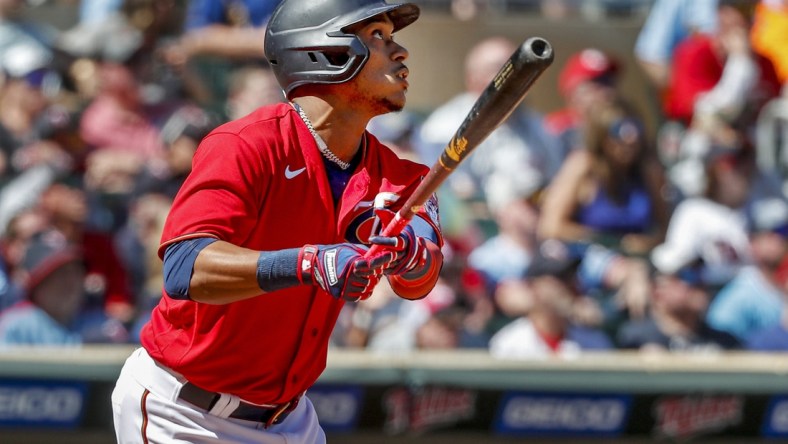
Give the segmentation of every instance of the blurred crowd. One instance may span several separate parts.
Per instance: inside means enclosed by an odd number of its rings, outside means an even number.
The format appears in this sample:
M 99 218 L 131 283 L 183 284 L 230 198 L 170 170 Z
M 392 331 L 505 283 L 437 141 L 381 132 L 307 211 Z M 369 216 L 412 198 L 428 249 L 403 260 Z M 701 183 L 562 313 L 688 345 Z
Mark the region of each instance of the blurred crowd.
M 426 298 L 413 302 L 400 299 L 382 282 L 367 302 L 346 304 L 333 335 L 333 346 L 392 352 L 426 349 L 482 348 L 503 359 L 577 356 L 587 350 L 688 351 L 702 353 L 730 350 L 788 351 L 788 0 L 653 0 L 631 55 L 611 54 L 603 48 L 586 47 L 561 63 L 557 92 L 564 106 L 545 115 L 524 104 L 451 175 L 439 191 L 446 260 L 438 286 Z M 26 0 L 0 0 L 0 344 L 78 345 L 88 343 L 136 343 L 138 331 L 161 296 L 162 264 L 156 253 L 164 220 L 202 137 L 218 125 L 284 98 L 261 52 L 265 23 L 277 0 L 72 0 L 80 12 L 78 23 L 63 32 L 31 19 Z M 466 55 L 463 91 L 425 115 L 403 112 L 374 118 L 368 129 L 401 155 L 431 165 L 516 44 L 501 35 L 480 40 Z M 657 126 L 650 132 L 641 111 L 620 87 L 624 56 L 634 56 L 659 104 Z M 580 3 L 568 1 L 540 1 L 540 12 L 553 17 Z M 605 1 L 607 8 L 642 7 L 644 2 Z M 491 7 L 501 2 L 451 1 L 452 8 L 464 3 Z

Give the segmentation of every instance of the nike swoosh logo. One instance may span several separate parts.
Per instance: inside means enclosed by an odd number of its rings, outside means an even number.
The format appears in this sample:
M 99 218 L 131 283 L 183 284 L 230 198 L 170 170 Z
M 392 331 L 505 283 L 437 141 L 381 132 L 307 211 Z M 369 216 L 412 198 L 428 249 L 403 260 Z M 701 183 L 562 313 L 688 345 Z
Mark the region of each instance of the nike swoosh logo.
M 295 170 L 291 170 L 289 165 L 288 165 L 285 170 L 285 177 L 288 179 L 292 179 L 304 172 L 306 170 L 306 166 L 299 169 Z

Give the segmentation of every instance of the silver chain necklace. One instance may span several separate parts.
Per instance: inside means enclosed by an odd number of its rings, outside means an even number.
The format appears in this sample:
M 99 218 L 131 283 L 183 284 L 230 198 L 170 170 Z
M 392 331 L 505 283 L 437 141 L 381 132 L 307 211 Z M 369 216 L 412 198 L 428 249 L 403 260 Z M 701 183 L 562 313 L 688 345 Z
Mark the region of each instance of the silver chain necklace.
M 343 170 L 347 170 L 350 166 L 350 162 L 347 162 L 340 159 L 328 148 L 326 143 L 317 133 L 310 120 L 305 113 L 302 107 L 294 102 L 292 102 L 293 107 L 297 110 L 301 118 L 306 125 L 313 137 L 320 151 L 325 158 L 338 166 Z

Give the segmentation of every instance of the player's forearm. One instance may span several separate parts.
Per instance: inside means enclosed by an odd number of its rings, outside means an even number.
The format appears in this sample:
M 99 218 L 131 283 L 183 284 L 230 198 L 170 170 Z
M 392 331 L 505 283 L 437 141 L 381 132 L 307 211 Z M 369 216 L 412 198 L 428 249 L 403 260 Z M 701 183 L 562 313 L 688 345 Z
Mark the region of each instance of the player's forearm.
M 189 295 L 192 300 L 212 304 L 224 304 L 242 300 L 257 296 L 263 293 L 258 283 L 257 276 L 257 265 L 260 252 L 240 247 L 221 241 L 217 241 L 206 247 L 199 254 L 195 262 L 189 288 Z

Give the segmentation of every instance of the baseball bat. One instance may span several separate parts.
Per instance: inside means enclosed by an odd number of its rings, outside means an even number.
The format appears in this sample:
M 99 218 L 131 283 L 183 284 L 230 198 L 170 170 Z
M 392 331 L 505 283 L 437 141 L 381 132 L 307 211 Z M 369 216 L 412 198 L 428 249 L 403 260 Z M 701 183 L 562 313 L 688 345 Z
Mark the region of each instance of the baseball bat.
M 466 157 L 492 132 L 506 120 L 522 101 L 536 80 L 552 63 L 554 56 L 552 47 L 548 41 L 539 37 L 531 37 L 522 43 L 504 64 L 495 77 L 482 93 L 435 163 L 413 193 L 379 235 L 390 237 L 398 235 L 429 198 Z M 374 244 L 367 253 L 367 258 L 377 254 L 382 247 Z

